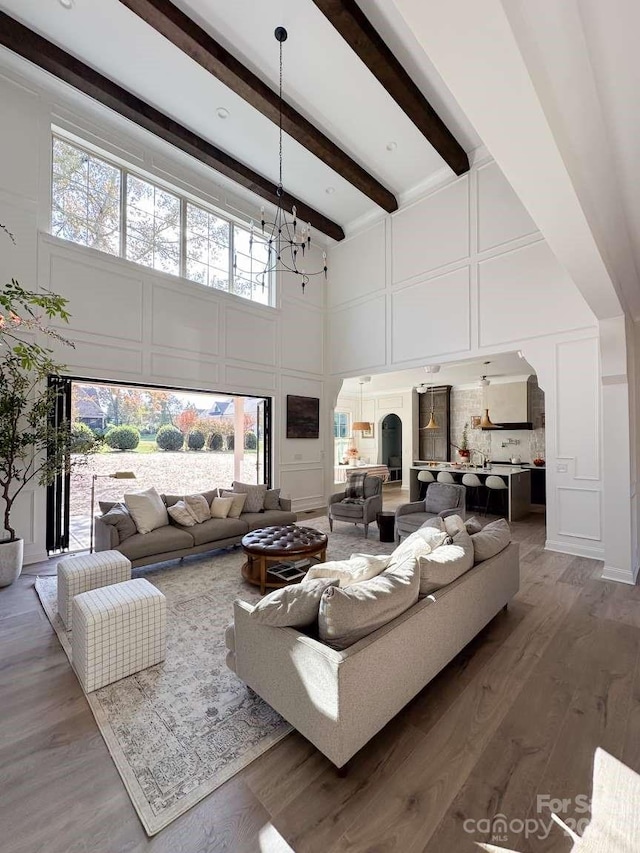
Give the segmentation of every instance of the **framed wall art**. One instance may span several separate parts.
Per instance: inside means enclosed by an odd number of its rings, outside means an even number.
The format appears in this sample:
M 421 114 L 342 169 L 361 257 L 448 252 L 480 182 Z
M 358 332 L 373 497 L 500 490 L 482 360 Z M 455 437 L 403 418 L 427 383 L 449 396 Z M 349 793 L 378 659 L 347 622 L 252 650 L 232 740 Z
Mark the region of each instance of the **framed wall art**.
M 300 439 L 319 439 L 319 398 L 287 395 L 286 414 L 286 437 Z

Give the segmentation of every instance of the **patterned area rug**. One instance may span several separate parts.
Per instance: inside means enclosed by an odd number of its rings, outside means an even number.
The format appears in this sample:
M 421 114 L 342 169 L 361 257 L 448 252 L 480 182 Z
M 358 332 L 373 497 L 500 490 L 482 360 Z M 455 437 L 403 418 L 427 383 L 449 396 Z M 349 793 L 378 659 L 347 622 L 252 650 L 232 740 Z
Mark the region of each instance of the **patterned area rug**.
M 289 733 L 291 726 L 249 689 L 226 667 L 225 628 L 232 619 L 234 598 L 257 601 L 260 591 L 241 580 L 242 551 L 238 549 L 166 564 L 159 568 L 134 570 L 134 577 L 145 577 L 166 595 L 168 608 L 167 656 L 165 662 L 86 695 L 100 730 L 146 832 L 153 836 Z M 336 531 L 329 536 L 328 559 L 344 558 L 353 553 L 389 554 L 394 546 L 380 543 L 374 525 L 365 541 L 361 527 L 336 523 Z M 71 658 L 70 636 L 57 614 L 57 578 L 45 577 L 36 580 L 36 591 L 67 656 Z M 323 518 L 297 522 L 328 533 L 328 521 Z

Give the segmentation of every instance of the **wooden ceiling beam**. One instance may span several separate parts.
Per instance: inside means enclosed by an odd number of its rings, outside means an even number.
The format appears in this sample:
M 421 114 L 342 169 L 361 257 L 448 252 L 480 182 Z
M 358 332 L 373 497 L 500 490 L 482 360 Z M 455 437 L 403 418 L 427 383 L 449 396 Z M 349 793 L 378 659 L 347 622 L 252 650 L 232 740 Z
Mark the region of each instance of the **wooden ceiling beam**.
M 274 182 L 242 163 L 139 98 L 3 12 L 0 12 L 0 44 L 126 118 L 195 158 L 274 205 L 279 204 Z M 295 204 L 299 219 L 310 222 L 317 230 L 338 241 L 344 238 L 344 231 L 339 225 L 298 199 L 285 192 L 281 202 L 289 212 Z
M 282 127 L 285 132 L 321 160 L 353 186 L 389 213 L 398 209 L 398 203 L 394 195 L 308 120 L 283 100 L 281 105 L 278 93 L 274 91 L 188 16 L 168 0 L 119 0 L 122 4 L 135 13 L 178 48 L 274 123 L 278 124 L 280 106 L 282 106 Z
M 467 172 L 470 167 L 467 154 L 444 123 L 354 0 L 312 0 L 325 16 L 429 142 L 457 175 Z

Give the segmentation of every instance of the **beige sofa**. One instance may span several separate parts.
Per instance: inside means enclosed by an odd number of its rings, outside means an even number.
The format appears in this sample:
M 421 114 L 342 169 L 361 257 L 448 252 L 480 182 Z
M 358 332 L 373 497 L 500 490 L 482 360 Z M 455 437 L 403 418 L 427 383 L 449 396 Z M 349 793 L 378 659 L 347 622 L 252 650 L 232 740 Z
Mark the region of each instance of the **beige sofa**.
M 519 587 L 519 546 L 513 543 L 494 557 L 476 565 L 451 584 L 422 599 L 397 618 L 343 651 L 338 651 L 293 628 L 277 628 L 264 625 L 250 618 L 251 605 L 238 599 L 234 606 L 234 622 L 227 631 L 228 664 L 242 680 L 274 708 L 338 767 L 342 766 L 400 711 L 515 595 Z
M 152 564 L 239 544 L 244 535 L 253 530 L 273 525 L 283 525 L 295 523 L 297 516 L 291 509 L 291 501 L 280 497 L 280 510 L 269 510 L 253 513 L 241 513 L 239 518 L 210 519 L 190 527 L 184 527 L 174 522 L 145 534 L 136 533 L 121 541 L 116 527 L 105 524 L 98 515 L 94 520 L 95 551 L 118 550 L 130 560 L 133 568 Z M 170 507 L 182 498 L 176 495 L 162 495 L 165 504 Z M 210 504 L 216 494 L 216 490 L 202 493 Z M 100 506 L 104 514 L 115 504 L 101 501 Z

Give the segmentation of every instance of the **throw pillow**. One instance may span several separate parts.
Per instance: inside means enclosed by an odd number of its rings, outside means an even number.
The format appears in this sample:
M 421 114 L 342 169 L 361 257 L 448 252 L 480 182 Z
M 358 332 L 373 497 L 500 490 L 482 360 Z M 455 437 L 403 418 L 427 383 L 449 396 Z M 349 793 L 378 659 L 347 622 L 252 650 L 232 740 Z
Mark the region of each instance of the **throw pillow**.
M 488 524 L 479 532 L 471 536 L 473 544 L 475 562 L 481 562 L 491 558 L 507 547 L 511 540 L 511 533 L 509 525 L 505 519 L 499 519 Z
M 424 596 L 451 583 L 474 566 L 474 548 L 470 536 L 463 527 L 453 538 L 452 544 L 442 544 L 420 560 L 420 595 Z
M 373 578 L 345 587 L 331 587 L 323 592 L 318 613 L 319 640 L 337 649 L 344 649 L 391 621 L 411 607 L 418 599 L 420 579 L 417 560 L 409 555 L 407 558 Z
M 467 531 L 470 535 L 482 531 L 482 526 L 479 520 L 473 517 L 465 522 L 465 527 Z
M 246 501 L 244 507 L 244 512 L 250 512 L 252 513 L 264 511 L 265 496 L 267 491 L 267 486 L 262 484 L 258 485 L 242 483 L 234 480 L 232 487 L 234 492 L 239 493 L 246 494 Z
M 331 578 L 322 578 L 314 580 L 304 580 L 298 584 L 291 584 L 279 589 L 275 590 L 264 597 L 255 605 L 251 613 L 251 618 L 263 624 L 275 627 L 304 627 L 312 624 L 316 621 L 321 598 L 324 591 L 330 587 L 337 586 L 338 581 Z
M 210 517 L 213 518 L 223 519 L 228 517 L 233 504 L 233 498 L 227 497 L 214 497 L 210 507 Z
M 116 528 L 119 538 L 120 543 L 131 536 L 137 533 L 136 525 L 125 505 L 120 503 L 116 503 L 101 517 L 101 521 Z
M 138 493 L 125 493 L 124 501 L 135 523 L 139 533 L 148 533 L 169 523 L 169 519 L 165 505 L 154 487 Z
M 449 537 L 447 532 L 431 526 L 423 526 L 411 534 L 398 545 L 391 555 L 397 560 L 401 560 L 408 554 L 416 554 L 416 547 L 420 553 L 428 554 L 432 550 L 445 543 Z
M 185 497 L 184 502 L 197 523 L 202 523 L 210 518 L 210 506 L 205 497 L 201 494 L 193 494 Z
M 264 511 L 273 510 L 281 510 L 280 499 L 280 489 L 268 489 L 265 494 L 264 503 Z
M 221 497 L 228 498 L 233 498 L 233 502 L 230 510 L 228 514 L 228 518 L 239 518 L 245 504 L 247 496 L 246 494 L 237 493 L 229 491 L 223 491 Z
M 196 524 L 196 520 L 189 508 L 184 500 L 180 500 L 168 507 L 167 511 L 169 515 L 174 521 L 183 526 L 188 527 L 194 526 Z
M 451 515 L 442 519 L 444 529 L 452 537 L 465 527 L 465 523 L 461 516 L 457 515 Z
M 352 584 L 367 580 L 378 575 L 387 568 L 391 558 L 387 556 L 376 556 L 361 554 L 352 554 L 349 560 L 332 561 L 312 566 L 306 574 L 305 579 L 328 578 L 336 579 L 340 587 L 346 587 Z

